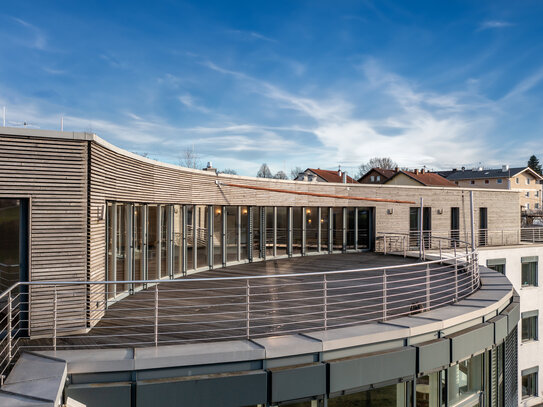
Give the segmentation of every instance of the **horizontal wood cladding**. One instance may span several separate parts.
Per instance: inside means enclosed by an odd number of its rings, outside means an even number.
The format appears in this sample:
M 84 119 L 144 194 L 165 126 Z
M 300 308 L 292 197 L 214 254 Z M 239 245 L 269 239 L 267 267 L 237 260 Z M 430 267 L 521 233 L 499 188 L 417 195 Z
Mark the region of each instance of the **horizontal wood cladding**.
M 0 197 L 30 198 L 30 250 L 29 273 L 31 281 L 84 281 L 87 277 L 87 156 L 88 143 L 84 141 L 34 138 L 18 136 L 6 136 L 0 134 Z M 34 297 L 38 290 L 31 290 L 30 323 L 31 334 L 35 335 L 49 323 L 52 306 L 52 294 L 40 299 Z M 81 314 L 81 302 L 86 298 L 77 293 L 78 302 L 64 312 Z M 83 328 L 86 322 L 80 316 L 75 329 Z

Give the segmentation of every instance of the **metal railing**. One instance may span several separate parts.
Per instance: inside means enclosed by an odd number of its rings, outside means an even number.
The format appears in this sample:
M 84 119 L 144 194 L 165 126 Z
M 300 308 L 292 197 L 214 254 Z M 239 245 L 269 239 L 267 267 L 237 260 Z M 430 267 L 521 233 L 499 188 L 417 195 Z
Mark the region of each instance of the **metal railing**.
M 4 375 L 22 350 L 44 350 L 149 346 L 260 337 L 331 329 L 414 314 L 455 302 L 473 293 L 479 286 L 477 255 L 466 242 L 431 236 L 431 245 L 440 247 L 436 253 L 425 252 L 425 261 L 415 260 L 411 262 L 397 258 L 388 266 L 306 273 L 208 278 L 191 277 L 175 280 L 56 282 L 18 283 L 0 295 L 0 374 Z M 409 255 L 409 235 L 385 234 L 377 237 L 377 252 Z M 110 293 L 123 291 L 125 296 L 112 303 Z

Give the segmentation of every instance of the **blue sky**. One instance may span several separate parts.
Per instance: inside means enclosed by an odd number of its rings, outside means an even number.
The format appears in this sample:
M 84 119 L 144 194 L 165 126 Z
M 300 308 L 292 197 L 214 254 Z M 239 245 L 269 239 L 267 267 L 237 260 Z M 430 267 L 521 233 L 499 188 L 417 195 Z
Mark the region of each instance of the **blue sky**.
M 298 1 L 194 1 L 84 1 L 6 1 L 0 9 L 0 106 L 6 106 L 8 125 L 19 126 L 25 121 L 41 129 L 58 129 L 63 115 L 65 131 L 92 131 L 118 147 L 176 164 L 186 149 L 194 149 L 203 161 L 213 161 L 215 167 L 236 169 L 242 175 L 254 175 L 263 161 L 275 171 L 299 167 L 343 168 L 354 174 L 356 166 L 375 156 L 389 156 L 404 166 L 438 168 L 479 165 L 524 164 L 531 154 L 543 154 L 543 3 L 539 1 Z

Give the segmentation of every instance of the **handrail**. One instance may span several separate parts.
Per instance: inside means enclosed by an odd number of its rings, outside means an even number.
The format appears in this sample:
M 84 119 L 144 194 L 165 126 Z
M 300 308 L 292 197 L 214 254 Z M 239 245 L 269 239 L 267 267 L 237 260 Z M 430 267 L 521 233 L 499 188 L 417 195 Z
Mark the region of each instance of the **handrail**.
M 21 350 L 124 346 L 156 346 L 163 344 L 258 337 L 333 328 L 389 319 L 429 310 L 458 301 L 476 291 L 480 285 L 476 251 L 467 242 L 433 236 L 409 243 L 409 234 L 381 233 L 376 238 L 377 252 L 415 255 L 412 243 L 439 246 L 439 251 L 427 250 L 422 259 L 396 265 L 283 274 L 197 278 L 103 281 L 37 281 L 16 283 L 0 296 L 0 332 L 6 332 L 0 339 L 0 375 L 6 372 Z M 28 326 L 33 337 L 41 337 L 39 345 L 25 335 Z M 41 312 L 35 315 L 27 313 L 31 304 Z

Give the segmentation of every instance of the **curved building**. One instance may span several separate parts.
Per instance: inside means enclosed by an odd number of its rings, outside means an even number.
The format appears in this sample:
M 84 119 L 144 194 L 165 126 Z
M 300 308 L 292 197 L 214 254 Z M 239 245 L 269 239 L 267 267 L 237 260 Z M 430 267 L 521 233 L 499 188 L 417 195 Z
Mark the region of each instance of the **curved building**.
M 207 406 L 299 405 L 348 406 L 513 406 L 518 404 L 517 341 L 519 298 L 506 276 L 478 265 L 477 246 L 488 245 L 495 230 L 520 229 L 519 193 L 508 191 L 285 181 L 225 175 L 161 163 L 121 150 L 92 134 L 4 128 L 0 130 L 0 304 L 1 312 L 0 367 L 6 376 L 0 394 L 1 405 L 35 405 L 36 399 L 48 405 L 127 406 L 174 405 Z

